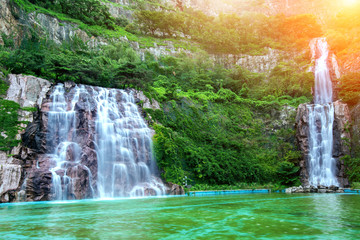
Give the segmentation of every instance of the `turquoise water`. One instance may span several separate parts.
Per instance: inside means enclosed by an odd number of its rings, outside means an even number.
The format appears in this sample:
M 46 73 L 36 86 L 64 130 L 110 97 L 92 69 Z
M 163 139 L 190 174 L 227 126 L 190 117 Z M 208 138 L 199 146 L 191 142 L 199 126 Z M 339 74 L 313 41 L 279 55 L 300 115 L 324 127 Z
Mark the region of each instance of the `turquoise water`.
M 0 204 L 0 239 L 360 239 L 360 195 L 354 194 L 299 194 L 289 195 L 278 193 L 271 194 L 247 194 L 192 197 L 175 197 L 107 200 L 92 200 L 65 202 L 52 202 L 9 204 Z

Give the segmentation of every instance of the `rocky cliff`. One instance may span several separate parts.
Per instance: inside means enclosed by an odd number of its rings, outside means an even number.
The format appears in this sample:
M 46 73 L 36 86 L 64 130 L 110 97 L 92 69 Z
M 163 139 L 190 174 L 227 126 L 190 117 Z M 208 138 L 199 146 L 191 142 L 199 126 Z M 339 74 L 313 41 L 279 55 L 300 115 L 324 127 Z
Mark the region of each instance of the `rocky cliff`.
M 125 36 L 114 39 L 109 39 L 102 37 L 95 37 L 80 29 L 78 24 L 60 20 L 50 15 L 37 12 L 26 12 L 20 9 L 8 0 L 1 0 L 0 11 L 0 24 L 1 30 L 7 35 L 13 34 L 16 38 L 20 38 L 23 34 L 24 27 L 34 29 L 43 35 L 59 44 L 64 41 L 68 41 L 76 36 L 86 43 L 90 46 L 94 47 L 105 44 L 109 41 L 118 41 L 129 42 L 135 51 L 144 59 L 147 51 L 156 57 L 166 55 L 176 55 L 180 53 L 184 53 L 191 55 L 191 51 L 175 46 L 172 41 L 162 41 L 161 45 L 154 43 L 152 47 L 146 46 L 140 46 L 139 42 L 131 41 Z M 269 48 L 265 54 L 257 56 L 253 56 L 244 54 L 237 55 L 227 54 L 210 56 L 217 62 L 226 66 L 239 65 L 251 71 L 264 73 L 268 72 L 282 60 L 283 52 Z M 262 12 L 262 9 L 269 9 L 269 5 L 276 5 L 279 12 L 281 12 L 281 3 L 272 3 L 277 1 L 273 0 L 268 3 L 263 3 L 259 5 L 245 1 L 233 1 L 232 5 L 227 4 L 220 0 L 216 1 L 184 1 L 184 5 L 196 8 L 204 11 L 209 14 L 222 10 L 226 13 L 226 8 L 215 8 L 218 6 L 226 5 L 231 5 L 230 9 L 238 11 L 240 14 L 249 10 Z M 137 3 L 132 1 L 114 0 L 113 1 L 105 3 L 109 8 L 110 13 L 117 18 L 125 18 L 132 21 L 134 9 L 138 9 Z M 162 1 L 169 6 L 177 4 L 175 0 Z M 145 7 L 157 10 L 155 5 L 145 5 Z M 0 45 L 3 41 L 0 37 Z M 294 9 L 298 9 L 295 5 Z M 270 14 L 275 14 L 275 11 Z
M 0 152 L 0 202 L 16 201 L 18 199 L 24 200 L 25 196 L 25 186 L 22 188 L 25 178 L 25 170 L 33 165 L 31 160 L 36 154 L 33 149 L 20 145 L 15 147 L 9 152 Z M 8 79 L 10 86 L 7 93 L 6 99 L 14 101 L 20 104 L 21 107 L 27 107 L 38 108 L 41 104 L 51 86 L 49 82 L 43 79 L 37 78 L 31 76 L 13 75 L 9 75 Z M 19 113 L 19 120 L 25 122 L 21 124 L 24 129 L 27 127 L 26 122 L 32 123 L 37 117 L 37 113 L 20 110 Z M 17 138 L 20 139 L 29 130 L 23 130 L 18 133 Z M 32 142 L 29 138 L 29 142 L 35 146 L 36 142 Z
M 9 75 L 7 80 L 10 84 L 7 94 L 6 99 L 19 103 L 21 107 L 31 107 L 37 110 L 33 112 L 21 110 L 18 117 L 23 123 L 23 130 L 19 131 L 17 138 L 22 140 L 22 143 L 8 152 L 0 152 L 0 202 L 29 201 L 43 201 L 55 199 L 54 182 L 54 174 L 51 170 L 56 164 L 52 152 L 56 152 L 51 142 L 57 142 L 61 136 L 56 135 L 49 139 L 49 117 L 54 121 L 53 116 L 49 113 L 53 100 L 49 94 L 54 91 L 54 87 L 49 81 L 31 76 L 15 75 Z M 68 187 L 67 194 L 67 199 L 79 199 L 95 197 L 98 173 L 98 154 L 95 150 L 94 134 L 96 109 L 94 104 L 89 103 L 88 95 L 78 96 L 79 100 L 76 104 L 76 125 L 70 128 L 68 134 L 76 130 L 76 140 L 81 148 L 81 154 L 77 157 L 77 146 L 69 145 L 65 152 L 66 168 L 56 170 L 56 175 L 65 176 L 71 179 L 71 185 L 61 187 Z M 134 97 L 136 102 L 141 102 L 144 108 L 159 109 L 159 104 L 155 101 L 151 101 L 140 91 L 135 91 Z M 66 91 L 65 95 L 70 98 L 76 94 L 73 83 L 66 83 L 64 86 Z M 181 187 L 170 184 L 167 190 L 167 194 L 180 194 L 184 192 Z M 152 194 L 150 189 L 145 186 L 145 190 Z M 62 181 L 62 185 L 67 185 L 66 181 Z M 94 89 L 91 87 L 83 86 L 84 88 Z

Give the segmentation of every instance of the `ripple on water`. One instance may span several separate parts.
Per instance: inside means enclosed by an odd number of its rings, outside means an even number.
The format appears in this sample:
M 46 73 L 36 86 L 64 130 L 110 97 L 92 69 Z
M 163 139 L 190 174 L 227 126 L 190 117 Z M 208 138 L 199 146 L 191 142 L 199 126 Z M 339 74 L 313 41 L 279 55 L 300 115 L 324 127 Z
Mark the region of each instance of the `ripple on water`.
M 95 200 L 10 204 L 0 205 L 0 226 L 1 238 L 9 239 L 143 239 L 235 239 L 356 239 L 360 234 L 360 195 L 321 195 L 251 194 L 208 196 L 200 197 L 177 197 L 129 199 Z

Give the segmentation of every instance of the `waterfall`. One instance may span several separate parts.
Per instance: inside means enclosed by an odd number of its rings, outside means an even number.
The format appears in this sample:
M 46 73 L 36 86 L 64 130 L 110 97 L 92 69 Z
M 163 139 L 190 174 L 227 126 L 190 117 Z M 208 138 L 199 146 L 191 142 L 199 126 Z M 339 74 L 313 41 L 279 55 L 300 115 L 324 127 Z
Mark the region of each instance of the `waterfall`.
M 49 169 L 52 175 L 52 186 L 53 198 L 59 200 L 73 199 L 94 197 L 105 198 L 123 197 L 132 196 L 162 195 L 166 192 L 161 180 L 157 177 L 156 166 L 152 151 L 151 131 L 142 117 L 131 91 L 94 87 L 79 85 L 66 90 L 63 84 L 58 84 L 50 95 L 51 103 L 48 113 L 47 142 L 49 153 L 53 166 Z
M 48 126 L 47 143 L 50 149 L 55 148 L 51 159 L 56 163 L 54 167 L 50 169 L 52 176 L 52 182 L 56 200 L 65 200 L 69 198 L 68 196 L 71 189 L 72 179 L 67 174 L 67 168 L 72 162 L 79 163 L 80 148 L 76 142 L 76 119 L 75 104 L 79 97 L 80 89 L 76 86 L 74 98 L 68 103 L 65 97 L 65 90 L 62 84 L 55 86 L 55 89 L 51 95 L 52 104 L 48 113 Z
M 93 89 L 93 97 L 97 105 L 96 136 L 98 159 L 98 190 L 101 198 L 125 196 L 144 196 L 146 189 L 154 191 L 157 196 L 164 193 L 164 186 L 157 183 L 157 180 L 152 177 L 150 169 L 154 163 L 152 151 L 152 146 L 151 133 L 143 119 L 134 100 L 133 95 L 123 91 L 112 89 L 97 88 L 98 90 Z
M 336 159 L 333 158 L 333 135 L 334 109 L 332 91 L 332 84 L 329 70 L 327 62 L 329 54 L 328 44 L 324 38 L 313 39 L 311 46 L 313 55 L 315 62 L 315 79 L 314 100 L 314 104 L 306 105 L 309 113 L 309 184 L 315 186 L 323 185 L 324 186 L 339 185 L 336 176 Z

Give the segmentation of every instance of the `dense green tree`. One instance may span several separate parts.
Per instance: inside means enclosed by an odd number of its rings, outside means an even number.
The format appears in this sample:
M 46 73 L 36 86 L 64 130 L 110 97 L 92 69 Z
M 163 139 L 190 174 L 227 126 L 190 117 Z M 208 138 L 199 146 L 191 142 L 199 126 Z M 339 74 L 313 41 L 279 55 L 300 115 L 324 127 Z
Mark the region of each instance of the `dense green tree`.
M 114 29 L 115 20 L 111 15 L 107 6 L 103 4 L 97 0 L 80 0 L 82 1 L 74 0 L 28 0 L 32 3 L 45 8 L 50 9 L 56 12 L 63 13 L 75 19 L 78 19 L 89 25 L 97 25 L 105 27 L 109 29 Z

